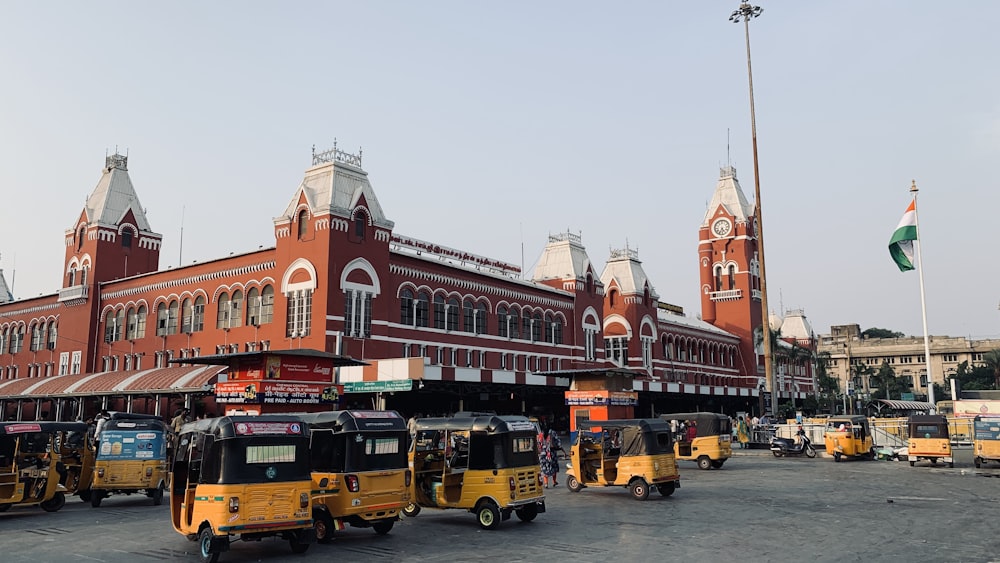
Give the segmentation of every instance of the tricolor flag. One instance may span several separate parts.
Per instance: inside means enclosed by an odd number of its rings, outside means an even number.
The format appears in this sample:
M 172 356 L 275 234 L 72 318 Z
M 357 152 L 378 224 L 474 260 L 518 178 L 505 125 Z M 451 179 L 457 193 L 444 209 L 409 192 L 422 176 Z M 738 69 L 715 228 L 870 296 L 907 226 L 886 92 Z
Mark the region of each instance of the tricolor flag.
M 916 207 L 915 209 L 915 199 L 910 203 L 892 236 L 889 245 L 889 253 L 901 271 L 914 270 L 914 252 L 913 241 L 917 240 Z

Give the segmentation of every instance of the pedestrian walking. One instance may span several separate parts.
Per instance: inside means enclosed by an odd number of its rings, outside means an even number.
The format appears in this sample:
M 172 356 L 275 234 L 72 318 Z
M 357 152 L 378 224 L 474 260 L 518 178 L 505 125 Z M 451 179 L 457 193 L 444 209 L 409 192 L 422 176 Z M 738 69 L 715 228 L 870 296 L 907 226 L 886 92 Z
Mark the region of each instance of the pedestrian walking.
M 559 453 L 563 451 L 561 444 L 561 440 L 559 439 L 555 430 L 550 428 L 547 436 L 548 446 L 552 456 L 553 466 L 552 478 L 553 486 L 557 486 L 558 484 L 557 480 L 559 471 Z
M 539 462 L 545 488 L 550 488 L 550 480 L 554 487 L 556 480 L 556 474 L 558 467 L 558 463 L 551 449 L 551 442 L 545 434 L 540 433 L 538 436 L 539 448 Z

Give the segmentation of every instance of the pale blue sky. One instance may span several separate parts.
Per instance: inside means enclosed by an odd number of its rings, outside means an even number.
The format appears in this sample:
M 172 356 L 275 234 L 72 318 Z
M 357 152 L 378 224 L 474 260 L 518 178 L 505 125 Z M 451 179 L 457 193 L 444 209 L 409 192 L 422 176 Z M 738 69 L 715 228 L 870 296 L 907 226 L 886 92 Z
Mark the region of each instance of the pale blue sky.
M 743 26 L 727 22 L 738 1 L 679 2 L 172 2 L 4 2 L 0 28 L 0 187 L 0 265 L 19 298 L 54 292 L 60 286 L 64 235 L 98 180 L 106 151 L 128 150 L 131 176 L 154 230 L 165 235 L 161 267 L 177 266 L 183 204 L 185 264 L 274 244 L 271 218 L 282 212 L 310 163 L 310 147 L 364 148 L 364 167 L 397 233 L 520 264 L 530 273 L 550 233 L 578 231 L 599 269 L 612 247 L 635 247 L 663 301 L 683 306 L 691 317 L 700 314 L 696 235 L 727 154 L 727 130 L 731 130 L 730 153 L 745 191 L 752 199 L 753 177 Z M 848 322 L 922 335 L 918 276 L 897 272 L 886 244 L 908 201 L 911 178 L 918 183 L 929 330 L 934 335 L 1000 337 L 1000 270 L 994 249 L 1000 154 L 1000 48 L 993 2 L 768 2 L 751 27 L 770 308 L 802 308 L 818 334 Z

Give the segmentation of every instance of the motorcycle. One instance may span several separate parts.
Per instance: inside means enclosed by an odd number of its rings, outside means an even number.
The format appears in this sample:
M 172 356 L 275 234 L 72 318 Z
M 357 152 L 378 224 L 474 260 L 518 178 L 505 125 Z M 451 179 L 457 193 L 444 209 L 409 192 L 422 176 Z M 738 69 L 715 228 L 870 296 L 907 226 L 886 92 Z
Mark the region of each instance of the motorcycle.
M 776 436 L 771 438 L 770 445 L 770 450 L 775 457 L 792 456 L 804 455 L 809 458 L 815 458 L 817 453 L 810 441 L 803 431 L 797 434 L 800 438 L 799 442 L 792 438 L 781 438 Z

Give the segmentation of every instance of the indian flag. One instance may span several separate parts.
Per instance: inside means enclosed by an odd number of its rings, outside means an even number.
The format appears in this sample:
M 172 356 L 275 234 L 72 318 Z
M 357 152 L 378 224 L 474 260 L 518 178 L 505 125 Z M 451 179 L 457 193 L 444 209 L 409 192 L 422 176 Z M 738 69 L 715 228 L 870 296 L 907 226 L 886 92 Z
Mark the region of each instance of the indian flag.
M 915 199 L 910 203 L 892 236 L 889 245 L 889 253 L 901 271 L 914 270 L 914 249 L 913 242 L 918 239 L 917 232 Z

